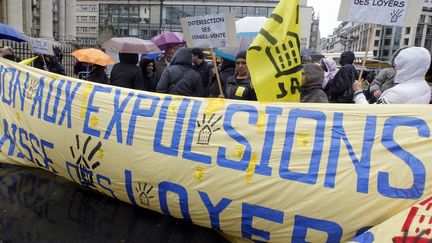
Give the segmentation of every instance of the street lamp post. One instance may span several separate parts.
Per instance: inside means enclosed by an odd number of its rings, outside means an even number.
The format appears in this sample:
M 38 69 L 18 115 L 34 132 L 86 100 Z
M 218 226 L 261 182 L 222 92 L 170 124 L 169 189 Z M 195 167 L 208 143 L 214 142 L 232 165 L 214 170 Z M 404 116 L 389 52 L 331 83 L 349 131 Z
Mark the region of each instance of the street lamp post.
M 162 23 L 163 19 L 163 15 L 162 17 L 163 11 L 163 0 L 160 0 L 160 19 L 159 32 L 161 33 L 159 33 L 160 35 L 163 31 Z

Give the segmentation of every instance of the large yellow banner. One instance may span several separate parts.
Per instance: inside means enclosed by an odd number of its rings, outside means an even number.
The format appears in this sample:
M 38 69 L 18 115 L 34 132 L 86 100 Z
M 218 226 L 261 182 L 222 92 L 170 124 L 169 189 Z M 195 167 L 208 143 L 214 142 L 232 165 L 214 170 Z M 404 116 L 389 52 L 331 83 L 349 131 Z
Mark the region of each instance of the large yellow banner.
M 431 137 L 432 109 L 429 105 L 372 105 L 368 106 L 354 105 L 275 103 L 267 105 L 255 102 L 173 96 L 127 89 L 87 82 L 46 72 L 0 58 L 0 161 L 15 164 L 41 168 L 117 199 L 221 231 L 227 234 L 260 241 L 283 242 L 332 242 L 347 241 L 410 207 L 417 201 L 431 195 L 432 169 Z M 401 231 L 393 236 L 400 236 Z
M 251 45 L 247 53 L 247 61 L 251 77 L 252 83 L 257 95 L 258 101 L 265 102 L 299 102 L 300 98 L 301 73 L 300 32 L 299 0 L 281 0 Z

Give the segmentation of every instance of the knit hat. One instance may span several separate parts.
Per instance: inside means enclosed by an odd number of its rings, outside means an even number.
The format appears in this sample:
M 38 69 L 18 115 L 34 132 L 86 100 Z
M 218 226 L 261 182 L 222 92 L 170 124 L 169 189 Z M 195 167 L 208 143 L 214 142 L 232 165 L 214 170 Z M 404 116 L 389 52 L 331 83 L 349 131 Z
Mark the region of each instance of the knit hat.
M 240 58 L 246 59 L 246 53 L 248 52 L 244 51 L 242 51 L 238 53 L 236 57 L 236 60 Z

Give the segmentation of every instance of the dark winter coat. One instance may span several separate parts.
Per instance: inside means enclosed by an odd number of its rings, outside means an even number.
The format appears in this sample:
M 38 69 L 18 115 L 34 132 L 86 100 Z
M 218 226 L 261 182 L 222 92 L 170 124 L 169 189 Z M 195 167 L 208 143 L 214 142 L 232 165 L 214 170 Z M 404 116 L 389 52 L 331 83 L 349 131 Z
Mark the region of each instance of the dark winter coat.
M 138 54 L 119 53 L 120 63 L 115 64 L 112 69 L 110 77 L 110 81 L 111 85 L 114 85 L 119 87 L 123 87 L 141 90 L 144 90 L 144 82 L 141 69 L 136 65 L 138 62 Z
M 102 84 L 108 84 L 108 78 L 105 71 L 105 67 L 98 65 L 94 65 L 96 64 L 92 65 L 92 70 L 90 71 L 88 80 L 94 82 Z
M 231 99 L 248 100 L 252 100 L 256 101 L 257 99 L 255 91 L 251 85 L 251 79 L 249 75 L 246 79 L 237 79 L 237 74 L 234 75 L 228 78 L 225 92 L 226 94 L 226 98 Z
M 357 78 L 357 72 L 355 68 L 352 64 L 355 60 L 355 56 L 353 52 L 349 51 L 346 51 L 341 54 L 340 64 L 343 66 L 341 68 L 335 76 L 333 80 L 329 85 L 329 91 L 328 93 L 330 103 L 354 103 L 353 98 L 352 85 Z
M 160 80 L 159 81 L 157 87 L 157 92 L 161 93 L 165 93 L 179 95 L 201 97 L 203 94 L 203 90 L 201 82 L 201 76 L 197 72 L 192 69 L 192 57 L 191 50 L 185 47 L 179 49 L 175 54 L 172 61 L 171 65 L 165 69 Z
M 199 73 L 201 77 L 201 81 L 203 89 L 205 90 L 208 88 L 211 71 L 213 67 L 213 65 L 205 61 L 204 61 L 198 65 L 194 64 L 192 68 Z
M 229 77 L 233 76 L 235 73 L 235 62 L 232 61 L 227 59 L 224 59 L 224 60 L 221 67 L 221 71 L 219 74 L 220 79 L 223 92 L 225 96 L 226 86 Z M 208 97 L 219 97 L 220 93 L 219 88 L 217 81 L 216 75 L 213 75 L 213 71 L 212 70 L 209 85 L 207 90 Z

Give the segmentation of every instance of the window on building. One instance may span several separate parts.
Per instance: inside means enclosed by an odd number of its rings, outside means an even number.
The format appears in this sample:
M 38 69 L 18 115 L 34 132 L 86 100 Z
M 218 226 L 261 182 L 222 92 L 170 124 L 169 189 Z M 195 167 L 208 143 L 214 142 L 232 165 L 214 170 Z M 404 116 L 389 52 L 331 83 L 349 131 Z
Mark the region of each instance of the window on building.
M 395 30 L 395 34 L 397 35 L 401 35 L 402 31 L 402 27 L 396 27 Z
M 270 17 L 274 10 L 274 8 L 268 8 L 268 13 L 267 17 Z
M 230 7 L 228 6 L 219 6 L 218 14 L 219 13 L 227 13 L 231 12 Z
M 89 10 L 92 11 L 97 11 L 97 9 L 96 5 L 89 5 Z
M 232 7 L 232 9 L 231 9 L 236 16 L 237 18 L 237 16 L 241 16 L 242 14 L 242 7 Z
M 96 22 L 96 16 L 89 16 L 89 22 Z
M 377 57 L 378 55 L 378 51 L 377 50 L 373 50 L 373 56 Z
M 431 34 L 431 30 L 432 26 L 428 26 L 426 32 L 427 35 L 430 35 Z
M 194 6 L 184 6 L 183 9 L 183 17 L 186 17 L 195 16 L 194 13 Z
M 254 7 L 246 7 L 246 16 L 256 16 L 256 12 L 255 14 L 256 8 Z
M 414 45 L 416 46 L 420 46 L 421 44 L 421 39 L 419 38 L 415 38 L 415 42 Z
M 206 14 L 206 6 L 195 6 L 195 16 L 207 15 Z
M 263 7 L 256 8 L 258 9 L 258 16 L 267 16 L 268 13 L 267 8 Z
M 432 24 L 432 16 L 429 16 L 429 20 L 428 23 L 431 24 Z
M 210 15 L 219 13 L 218 12 L 218 6 L 207 6 L 207 13 Z
M 399 46 L 400 44 L 400 38 L 395 38 L 393 44 L 394 45 Z
M 391 35 L 392 33 L 393 28 L 386 28 L 385 31 L 385 35 Z
M 410 29 L 410 27 L 406 27 L 405 32 L 405 34 L 410 34 L 411 27 Z
M 418 25 L 416 31 L 417 34 L 422 34 L 423 30 L 423 25 Z
M 383 56 L 387 57 L 388 55 L 389 57 L 389 50 L 383 50 Z
M 379 46 L 379 40 L 375 40 L 374 42 L 374 46 L 377 47 Z
M 425 15 L 420 15 L 419 23 L 420 22 L 421 23 L 425 23 Z
M 405 46 L 409 45 L 409 38 L 405 38 L 404 40 L 404 44 Z
M 387 46 L 391 45 L 391 39 L 384 39 L 384 45 Z
M 432 39 L 425 39 L 424 49 L 425 48 L 430 50 L 432 47 Z
M 381 31 L 380 30 L 376 30 L 375 36 L 378 37 L 381 35 Z

